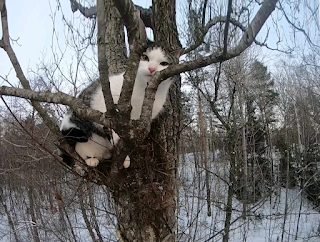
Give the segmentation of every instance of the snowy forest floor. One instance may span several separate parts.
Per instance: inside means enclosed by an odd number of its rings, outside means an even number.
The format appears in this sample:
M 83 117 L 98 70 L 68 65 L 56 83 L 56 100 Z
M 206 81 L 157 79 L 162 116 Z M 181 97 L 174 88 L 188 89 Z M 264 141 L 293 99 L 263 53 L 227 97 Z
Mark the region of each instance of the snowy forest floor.
M 279 186 L 273 189 L 271 196 L 267 195 L 256 203 L 248 205 L 246 219 L 242 216 L 243 205 L 234 197 L 229 242 L 236 242 L 245 241 L 250 242 L 276 242 L 284 241 L 311 242 L 320 241 L 320 213 L 313 209 L 313 205 L 301 194 L 299 188 L 287 189 Z M 199 154 L 186 154 L 181 160 L 179 172 L 179 197 L 178 204 L 179 208 L 177 216 L 178 222 L 177 234 L 179 242 L 189 242 L 222 241 L 225 218 L 225 210 L 227 199 L 228 187 L 226 183 L 228 179 L 228 165 L 216 159 L 210 165 L 211 216 L 207 216 L 207 198 L 205 184 L 205 170 L 195 164 L 200 164 Z M 4 197 L 19 237 L 19 242 L 32 241 L 32 226 L 38 226 L 41 241 L 70 241 L 69 238 L 75 237 L 77 242 L 86 241 L 91 241 L 76 194 L 75 187 L 61 181 L 64 201 L 64 205 L 59 207 L 58 211 L 52 212 L 52 204 L 41 191 L 34 190 L 34 198 L 36 206 L 37 224 L 32 223 L 29 212 L 27 189 L 21 187 L 19 191 L 10 191 L 4 186 Z M 107 195 L 103 188 L 89 185 L 94 198 L 95 216 L 104 241 L 118 241 L 116 233 L 116 220 L 113 215 L 112 198 L 106 199 Z M 4 208 L 0 203 L 0 241 L 7 242 L 15 241 Z M 85 197 L 84 202 L 89 220 L 92 224 L 92 218 L 88 201 Z M 284 211 L 287 200 L 287 212 Z

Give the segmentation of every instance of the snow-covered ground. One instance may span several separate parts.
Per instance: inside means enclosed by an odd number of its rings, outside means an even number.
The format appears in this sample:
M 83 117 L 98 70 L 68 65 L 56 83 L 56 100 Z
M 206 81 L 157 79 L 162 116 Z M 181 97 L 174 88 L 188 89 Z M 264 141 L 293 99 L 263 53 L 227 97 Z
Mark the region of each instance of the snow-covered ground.
M 320 241 L 320 215 L 304 197 L 300 194 L 298 189 L 289 189 L 286 196 L 286 188 L 275 188 L 271 198 L 267 196 L 256 204 L 249 204 L 246 220 L 242 216 L 242 205 L 234 196 L 230 236 L 229 242 L 278 242 L 282 241 L 313 242 Z M 225 207 L 227 199 L 228 164 L 221 162 L 222 158 L 216 153 L 216 160 L 210 164 L 211 217 L 207 215 L 208 210 L 206 197 L 205 176 L 204 170 L 195 164 L 202 164 L 200 159 L 196 153 L 196 160 L 191 153 L 182 158 L 179 172 L 180 178 L 178 224 L 178 242 L 194 241 L 203 242 L 207 241 L 214 242 L 222 241 L 223 231 L 225 220 Z M 49 202 L 44 199 L 38 203 L 42 205 L 37 210 L 45 221 L 38 224 L 40 237 L 50 242 L 63 241 L 64 236 L 71 238 L 70 231 L 64 230 L 65 226 L 72 226 L 77 242 L 86 242 L 91 240 L 78 204 L 73 201 L 75 197 L 74 191 L 70 190 L 68 194 L 70 198 L 65 200 L 65 210 L 52 213 Z M 112 203 L 106 200 L 106 194 L 101 187 L 94 189 L 95 211 L 100 231 L 106 241 L 117 241 L 116 228 L 116 220 L 109 212 L 113 212 Z M 11 206 L 11 213 L 21 242 L 29 242 L 32 237 L 30 229 L 32 225 L 29 213 L 24 205 L 28 203 L 28 198 L 26 194 L 12 195 L 13 200 L 7 202 L 7 206 Z M 0 241 L 7 242 L 15 241 L 2 206 L 0 206 Z M 61 214 L 67 212 L 70 222 L 61 219 Z M 288 205 L 286 216 L 284 215 L 286 200 Z M 90 212 L 86 210 L 91 224 Z M 63 197 L 69 197 L 65 193 Z
M 233 213 L 231 223 L 232 223 L 229 242 L 235 242 L 243 241 L 252 242 L 262 242 L 295 241 L 299 242 L 314 241 L 320 241 L 320 213 L 313 209 L 311 203 L 301 195 L 298 189 L 289 189 L 286 196 L 286 188 L 279 188 L 274 190 L 271 199 L 269 196 L 255 204 L 248 205 L 248 214 L 245 220 L 242 217 L 242 204 L 233 197 Z M 180 189 L 179 212 L 180 241 L 222 241 L 225 216 L 224 210 L 227 199 L 227 186 L 223 179 L 227 180 L 228 169 L 226 165 L 219 163 L 211 166 L 210 184 L 211 196 L 211 217 L 207 215 L 206 189 L 204 185 L 205 177 L 203 169 L 195 167 L 193 155 L 188 154 L 185 158 L 184 163 L 181 167 L 180 174 L 182 184 Z M 287 216 L 284 216 L 286 200 L 287 200 Z

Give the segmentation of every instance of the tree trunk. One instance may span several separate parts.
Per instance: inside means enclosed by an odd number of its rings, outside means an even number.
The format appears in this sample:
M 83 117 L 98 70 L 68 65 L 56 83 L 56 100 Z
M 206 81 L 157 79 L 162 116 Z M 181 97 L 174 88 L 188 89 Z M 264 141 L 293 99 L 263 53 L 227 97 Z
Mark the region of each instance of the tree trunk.
M 177 151 L 179 122 L 180 78 L 177 77 L 169 93 L 168 102 L 171 107 L 165 114 L 153 121 L 151 132 L 142 145 L 136 147 L 130 156 L 131 164 L 129 169 L 121 171 L 117 179 L 112 192 L 116 205 L 116 211 L 118 222 L 118 232 L 123 242 L 166 242 L 175 241 L 176 209 L 176 184 L 175 180 L 177 161 Z M 155 41 L 161 44 L 170 51 L 180 47 L 175 20 L 175 0 L 153 0 L 153 10 L 155 26 Z
M 16 242 L 19 242 L 19 240 L 17 232 L 14 225 L 13 220 L 10 214 L 10 212 L 6 204 L 3 200 L 2 198 L 3 194 L 2 193 L 2 188 L 0 191 L 0 202 L 4 208 L 5 212 L 7 216 L 9 225 L 12 231 Z
M 98 237 L 97 242 L 103 242 L 103 239 L 100 230 L 95 211 L 94 194 L 93 196 L 92 190 L 89 186 L 89 183 L 86 183 L 86 189 L 89 200 L 89 204 L 91 215 L 92 220 L 94 228 L 96 232 L 97 236 Z
M 32 229 L 32 235 L 35 242 L 40 242 L 40 239 L 37 227 L 38 226 L 37 223 L 35 213 L 34 205 L 33 192 L 32 193 L 33 189 L 30 185 L 28 189 L 27 188 L 28 193 L 29 203 L 30 208 L 29 209 L 32 221 L 32 226 L 31 231 Z
M 105 19 L 104 26 L 100 27 L 105 28 L 104 45 L 107 58 L 108 62 L 109 71 L 109 75 L 124 72 L 125 70 L 127 58 L 127 52 L 125 44 L 124 25 L 120 13 L 114 5 L 113 0 L 99 0 L 97 2 L 98 15 L 100 11 L 104 11 L 104 15 Z M 101 6 L 103 6 L 103 1 L 104 1 L 104 5 L 105 9 L 103 10 Z
M 247 190 L 248 182 L 248 177 L 247 173 L 248 169 L 247 162 L 247 151 L 246 122 L 244 107 L 243 102 L 243 93 L 244 91 L 242 87 L 239 93 L 239 104 L 241 116 L 242 129 L 241 127 L 242 133 L 242 145 L 243 165 L 243 176 L 244 174 L 243 180 L 243 184 L 241 184 L 243 187 L 242 192 L 243 190 L 242 198 L 243 196 L 243 208 L 242 215 L 244 220 L 246 219 L 247 209 L 247 204 L 248 194 Z
M 230 158 L 230 165 L 229 182 L 228 193 L 226 211 L 226 216 L 224 229 L 223 242 L 228 242 L 229 240 L 229 234 L 230 230 L 233 206 L 233 200 L 234 188 L 235 178 L 234 180 L 235 172 L 235 165 L 236 161 L 235 152 L 235 140 L 234 142 L 235 133 L 234 129 L 230 129 L 232 130 L 229 130 L 227 135 L 228 143 L 228 151 Z
M 200 93 L 199 88 L 197 91 L 199 110 L 199 116 L 201 144 L 204 158 L 205 178 L 205 183 L 207 195 L 207 215 L 210 216 L 211 216 L 211 202 L 210 187 L 209 183 L 210 175 L 208 165 L 208 147 L 206 135 L 206 127 L 203 112 Z
M 87 229 L 92 240 L 94 242 L 96 241 L 94 232 L 88 217 L 86 213 L 86 210 L 84 202 L 84 196 L 85 196 L 84 192 L 85 192 L 81 184 L 81 191 L 78 195 L 80 206 L 81 212 L 86 225 Z

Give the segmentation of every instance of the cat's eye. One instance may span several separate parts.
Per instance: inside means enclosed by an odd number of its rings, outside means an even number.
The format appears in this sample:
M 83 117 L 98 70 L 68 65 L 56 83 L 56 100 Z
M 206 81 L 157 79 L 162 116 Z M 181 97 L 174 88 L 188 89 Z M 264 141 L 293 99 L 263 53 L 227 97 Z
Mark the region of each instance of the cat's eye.
M 170 64 L 167 62 L 161 62 L 160 65 L 164 66 L 168 66 Z
M 141 60 L 148 61 L 149 61 L 149 59 L 147 55 L 143 54 L 141 57 Z

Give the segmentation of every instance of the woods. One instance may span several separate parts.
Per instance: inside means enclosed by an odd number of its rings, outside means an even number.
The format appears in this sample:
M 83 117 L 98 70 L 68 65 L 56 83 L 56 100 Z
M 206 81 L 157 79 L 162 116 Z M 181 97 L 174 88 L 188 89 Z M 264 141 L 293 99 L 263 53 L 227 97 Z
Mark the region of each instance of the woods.
M 129 0 L 68 1 L 69 9 L 81 22 L 73 25 L 59 1 L 48 1 L 56 8 L 50 14 L 53 23 L 52 46 L 53 60 L 40 62 L 37 70 L 24 70 L 15 53 L 18 41 L 10 33 L 10 16 L 15 11 L 7 7 L 8 1 L 0 0 L 2 34 L 0 46 L 10 62 L 19 82 L 13 81 L 10 70 L 1 70 L 0 101 L 0 155 L 1 159 L 0 238 L 6 241 L 144 241 L 153 242 L 188 241 L 254 241 L 253 231 L 263 223 L 264 238 L 273 241 L 288 241 L 319 238 L 318 226 L 303 228 L 309 214 L 315 214 L 314 221 L 319 218 L 319 184 L 318 180 L 319 138 L 318 91 L 319 73 L 319 27 L 316 23 L 319 5 L 312 6 L 304 1 L 296 2 L 296 8 L 303 8 L 308 14 L 307 20 L 288 8 L 289 3 L 270 0 L 259 2 L 219 1 L 197 1 L 153 0 L 147 8 Z M 59 129 L 61 117 L 70 107 L 78 119 L 89 120 L 117 133 L 121 138 L 112 152 L 112 158 L 100 162 L 97 167 L 89 167 L 67 142 Z M 140 120 L 130 119 L 132 91 L 141 56 L 145 51 L 147 37 L 175 55 L 174 63 L 164 70 L 155 74 L 147 85 Z M 100 80 L 107 110 L 104 114 L 90 107 L 77 97 L 82 90 L 96 79 Z M 150 120 L 156 91 L 160 83 L 169 77 L 174 78 L 164 109 L 156 119 Z M 114 105 L 108 76 L 124 72 L 124 82 L 118 104 Z M 77 162 L 75 167 L 66 166 L 59 155 L 59 149 L 69 154 Z M 64 24 L 66 50 L 63 51 L 57 22 L 58 16 Z M 76 62 L 64 67 L 62 60 L 67 57 L 67 49 L 72 52 Z M 280 56 L 270 64 L 263 57 L 264 50 Z M 280 29 L 288 25 L 294 34 L 284 36 Z M 123 168 L 123 161 L 128 154 L 132 163 L 128 169 Z M 300 41 L 305 42 L 305 48 L 298 48 Z M 298 212 L 291 209 L 297 201 Z

